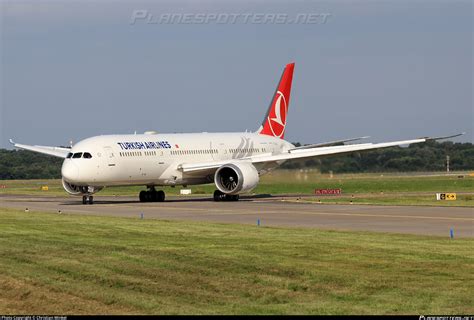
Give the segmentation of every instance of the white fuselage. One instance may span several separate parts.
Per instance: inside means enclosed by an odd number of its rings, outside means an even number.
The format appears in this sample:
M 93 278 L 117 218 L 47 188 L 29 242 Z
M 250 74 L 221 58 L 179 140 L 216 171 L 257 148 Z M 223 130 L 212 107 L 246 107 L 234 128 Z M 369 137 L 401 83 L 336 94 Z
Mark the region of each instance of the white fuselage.
M 71 156 L 65 159 L 62 168 L 63 180 L 76 185 L 103 187 L 104 186 L 132 185 L 165 186 L 201 184 L 213 182 L 213 175 L 202 172 L 198 174 L 184 173 L 178 167 L 184 164 L 227 161 L 232 162 L 246 157 L 260 155 L 273 155 L 285 152 L 295 146 L 285 140 L 265 135 L 250 133 L 196 133 L 184 134 L 145 134 L 123 135 L 108 135 L 92 137 L 79 142 L 72 147 L 71 154 L 90 153 L 89 158 Z M 282 162 L 270 162 L 256 167 L 260 175 L 277 167 Z

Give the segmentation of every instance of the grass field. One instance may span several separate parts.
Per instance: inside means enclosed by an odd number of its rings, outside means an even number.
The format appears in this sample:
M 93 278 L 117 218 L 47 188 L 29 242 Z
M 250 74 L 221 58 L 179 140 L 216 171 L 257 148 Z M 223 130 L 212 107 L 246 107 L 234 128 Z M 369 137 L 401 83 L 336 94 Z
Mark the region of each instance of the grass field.
M 455 239 L 361 232 L 336 232 L 306 229 L 275 228 L 222 224 L 214 224 L 65 215 L 0 209 L 0 314 L 104 314 L 316 314 L 474 314 L 473 277 L 474 262 L 473 239 Z
M 314 172 L 302 172 L 294 170 L 278 170 L 262 177 L 258 186 L 252 193 L 259 194 L 313 194 L 315 188 L 340 188 L 344 191 L 342 197 L 327 197 L 314 199 L 317 201 L 321 198 L 323 202 L 349 203 L 352 199 L 353 203 L 376 204 L 413 205 L 474 206 L 474 177 L 465 172 L 457 174 L 446 175 L 442 173 L 417 175 L 409 174 L 352 174 L 336 175 L 332 177 Z M 59 180 L 23 180 L 7 181 L 0 181 L 0 185 L 6 185 L 5 189 L 0 189 L 0 193 L 56 195 L 66 195 Z M 102 190 L 98 195 L 124 195 L 137 196 L 142 187 L 113 187 Z M 451 192 L 466 193 L 456 201 L 435 201 L 435 192 Z M 212 185 L 190 186 L 194 195 L 211 195 L 216 186 Z M 180 188 L 167 188 L 163 188 L 168 195 L 178 195 Z M 49 185 L 49 191 L 41 191 L 41 185 Z M 350 198 L 354 194 L 354 199 Z

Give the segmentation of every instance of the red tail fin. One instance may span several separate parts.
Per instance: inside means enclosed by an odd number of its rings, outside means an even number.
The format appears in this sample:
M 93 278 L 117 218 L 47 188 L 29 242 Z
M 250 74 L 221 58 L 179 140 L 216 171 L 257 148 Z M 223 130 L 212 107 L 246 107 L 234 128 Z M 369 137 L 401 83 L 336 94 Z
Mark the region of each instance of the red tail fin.
M 258 133 L 277 137 L 283 139 L 284 137 L 287 120 L 287 116 L 290 99 L 291 88 L 294 68 L 294 62 L 286 65 L 276 90 L 272 98 L 269 108 L 260 128 Z

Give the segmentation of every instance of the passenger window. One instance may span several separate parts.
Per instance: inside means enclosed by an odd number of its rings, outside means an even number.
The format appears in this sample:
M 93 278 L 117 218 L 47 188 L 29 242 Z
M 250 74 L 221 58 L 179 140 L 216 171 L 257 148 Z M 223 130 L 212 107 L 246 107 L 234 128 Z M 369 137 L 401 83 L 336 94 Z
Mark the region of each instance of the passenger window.
M 83 154 L 83 158 L 87 159 L 91 159 L 92 157 L 92 155 L 90 153 L 86 152 Z
M 68 153 L 66 158 L 68 159 L 72 157 L 73 155 L 73 153 Z
M 82 152 L 78 153 L 75 153 L 72 158 L 76 159 L 77 158 L 81 158 L 82 156 Z

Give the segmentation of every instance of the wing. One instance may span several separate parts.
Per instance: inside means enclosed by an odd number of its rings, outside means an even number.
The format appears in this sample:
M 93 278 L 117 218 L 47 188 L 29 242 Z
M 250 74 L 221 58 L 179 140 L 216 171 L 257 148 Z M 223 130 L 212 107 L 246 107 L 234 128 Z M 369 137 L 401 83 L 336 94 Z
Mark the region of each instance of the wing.
M 323 147 L 330 146 L 347 142 L 355 141 L 369 138 L 371 137 L 367 136 L 363 136 L 365 137 L 352 138 L 327 142 L 315 144 L 305 145 L 293 148 L 293 149 L 290 150 L 309 149 L 319 147 Z
M 58 147 L 42 146 L 36 146 L 38 145 L 33 146 L 20 144 L 16 143 L 11 139 L 10 138 L 10 143 L 14 145 L 14 147 L 31 151 L 44 154 L 53 156 L 61 158 L 66 158 L 67 154 L 71 151 L 69 148 Z
M 211 172 L 223 165 L 233 161 L 243 161 L 250 162 L 254 164 L 259 164 L 267 162 L 282 162 L 287 160 L 305 158 L 342 154 L 353 152 L 383 148 L 409 144 L 422 143 L 428 141 L 446 139 L 456 137 L 465 133 L 461 133 L 456 135 L 432 138 L 427 137 L 409 140 L 405 140 L 381 143 L 369 143 L 348 145 L 321 147 L 311 147 L 300 149 L 291 149 L 284 153 L 276 154 L 270 154 L 247 157 L 241 159 L 211 162 L 184 164 L 179 165 L 178 169 L 186 173 L 206 171 Z

